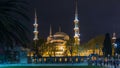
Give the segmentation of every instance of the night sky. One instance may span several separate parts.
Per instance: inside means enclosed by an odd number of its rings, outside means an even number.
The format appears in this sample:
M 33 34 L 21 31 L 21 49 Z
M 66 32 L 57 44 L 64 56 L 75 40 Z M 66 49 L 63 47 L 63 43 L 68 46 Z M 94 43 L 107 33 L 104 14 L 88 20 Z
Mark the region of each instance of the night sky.
M 113 32 L 115 32 L 117 33 L 117 37 L 120 37 L 120 4 L 120 0 L 78 0 L 78 5 L 79 21 L 80 31 L 81 37 L 80 35 L 81 41 L 82 42 L 86 42 L 92 38 L 99 35 L 103 35 L 108 32 L 112 35 Z M 47 37 L 49 34 L 49 28 L 50 24 L 52 25 L 53 33 L 53 34 L 58 31 L 59 24 L 61 27 L 63 32 L 64 32 L 73 37 L 74 35 L 74 29 L 73 31 L 74 25 L 73 21 L 74 19 L 75 5 L 74 0 L 25 0 L 30 3 L 29 10 L 30 10 L 29 15 L 31 19 L 30 24 L 31 22 L 31 31 L 33 30 L 32 27 L 33 28 L 32 24 L 34 23 L 34 8 L 36 8 L 38 17 L 39 31 L 39 37 L 42 37 L 47 38 Z M 31 35 L 33 35 L 32 32 L 31 33 Z

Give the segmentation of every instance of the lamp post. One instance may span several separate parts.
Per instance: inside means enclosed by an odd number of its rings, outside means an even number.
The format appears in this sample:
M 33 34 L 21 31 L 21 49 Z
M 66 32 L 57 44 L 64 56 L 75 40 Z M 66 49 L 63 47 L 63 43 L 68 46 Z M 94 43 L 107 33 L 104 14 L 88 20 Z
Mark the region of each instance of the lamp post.
M 116 52 L 115 56 L 116 58 L 114 59 L 118 59 L 118 54 Z
M 108 59 L 110 59 L 110 55 L 108 53 Z
M 118 44 L 114 43 L 114 54 L 116 57 L 117 53 L 117 45 Z
M 108 67 L 110 63 L 110 55 L 108 53 L 107 63 Z

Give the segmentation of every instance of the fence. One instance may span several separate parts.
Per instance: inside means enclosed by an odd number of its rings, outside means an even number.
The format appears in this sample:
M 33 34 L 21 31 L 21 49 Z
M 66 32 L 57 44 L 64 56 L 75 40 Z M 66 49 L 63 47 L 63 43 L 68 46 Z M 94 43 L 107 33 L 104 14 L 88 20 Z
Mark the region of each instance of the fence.
M 58 63 L 56 64 L 63 63 L 65 64 L 70 63 L 80 63 L 85 61 L 86 59 L 86 57 L 74 56 L 72 57 L 47 57 L 37 58 L 29 57 L 28 59 L 28 63 L 43 63 L 41 64 L 48 63 Z

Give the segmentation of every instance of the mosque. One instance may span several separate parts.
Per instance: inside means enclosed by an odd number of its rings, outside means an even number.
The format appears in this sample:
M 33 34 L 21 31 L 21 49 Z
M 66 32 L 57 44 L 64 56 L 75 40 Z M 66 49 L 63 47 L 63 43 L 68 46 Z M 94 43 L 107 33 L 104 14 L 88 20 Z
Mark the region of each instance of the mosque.
M 55 56 L 64 56 L 64 54 L 67 49 L 66 44 L 69 39 L 69 35 L 67 35 L 67 33 L 61 31 L 61 28 L 59 28 L 59 31 L 52 35 L 52 29 L 50 25 L 50 33 L 48 37 L 47 36 L 47 40 L 46 44 L 54 44 L 54 50 L 55 48 L 54 52 L 55 50 Z M 75 5 L 76 5 L 75 8 L 75 13 L 74 26 L 75 24 L 73 31 L 74 29 L 74 42 L 75 40 L 74 45 L 80 45 L 80 40 L 79 36 L 80 38 L 79 29 L 79 25 L 78 14 L 78 10 L 77 5 L 78 7 L 77 2 L 77 0 L 76 0 Z M 38 26 L 37 21 L 37 15 L 35 11 L 35 23 L 33 24 L 34 26 L 34 35 L 35 35 L 33 40 L 36 42 L 38 39 L 38 28 L 37 30 Z M 43 54 L 44 55 L 45 54 L 45 57 L 48 53 L 49 52 Z
M 50 24 L 50 31 L 48 36 L 46 40 L 47 40 L 46 45 L 49 46 L 49 49 L 52 48 L 53 49 L 51 53 L 51 56 L 66 56 L 66 52 L 68 49 L 68 47 L 66 45 L 67 42 L 70 38 L 68 34 L 64 32 L 62 32 L 60 27 L 59 26 L 59 31 L 53 34 L 52 33 L 52 28 Z M 80 43 L 80 31 L 79 27 L 78 12 L 78 7 L 77 0 L 75 0 L 75 13 L 74 26 L 73 31 L 74 29 L 74 34 L 73 39 L 74 37 L 74 43 L 70 45 L 72 45 L 74 47 L 80 47 L 81 46 Z M 96 51 L 96 53 L 101 53 L 102 56 L 102 50 L 98 49 L 97 49 L 93 51 L 93 49 L 91 48 L 92 49 L 87 48 L 79 52 L 79 54 L 76 53 L 78 53 L 77 50 L 75 49 L 73 50 L 76 50 L 76 52 L 74 52 L 72 56 L 79 56 L 77 55 L 82 56 L 87 56 L 95 52 L 94 51 Z M 35 23 L 33 24 L 34 28 L 34 39 L 32 39 L 36 42 L 38 39 L 38 30 L 37 17 L 36 10 L 35 13 Z M 48 50 L 44 52 L 42 56 L 49 56 L 49 54 L 50 50 L 49 50 Z M 67 56 L 71 56 L 70 52 L 71 51 L 67 52 Z

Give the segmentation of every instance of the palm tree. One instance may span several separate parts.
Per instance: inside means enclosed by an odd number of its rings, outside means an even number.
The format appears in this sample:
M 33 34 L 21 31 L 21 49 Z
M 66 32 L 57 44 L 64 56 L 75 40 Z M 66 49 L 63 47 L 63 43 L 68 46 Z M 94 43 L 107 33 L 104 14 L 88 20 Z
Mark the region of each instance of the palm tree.
M 24 44 L 29 41 L 27 35 L 27 34 L 29 31 L 27 25 L 29 23 L 24 23 L 26 22 L 30 21 L 29 20 L 28 16 L 26 14 L 27 10 L 25 6 L 27 3 L 23 1 L 19 0 L 11 0 L 3 1 L 5 0 L 0 0 L 0 43 L 3 44 L 1 45 L 6 44 L 10 46 L 10 45 L 12 46 L 14 42 L 17 43 L 15 42 L 22 44 Z

